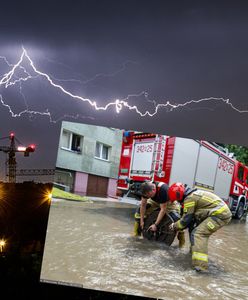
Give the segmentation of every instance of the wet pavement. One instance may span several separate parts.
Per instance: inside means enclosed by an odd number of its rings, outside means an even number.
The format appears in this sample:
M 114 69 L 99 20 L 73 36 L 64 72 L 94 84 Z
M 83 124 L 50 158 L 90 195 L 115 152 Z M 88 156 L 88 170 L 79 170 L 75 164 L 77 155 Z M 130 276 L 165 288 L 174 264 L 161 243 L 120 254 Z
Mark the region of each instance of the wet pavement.
M 209 274 L 200 274 L 191 269 L 191 259 L 189 253 L 189 246 L 188 235 L 185 248 L 179 250 L 177 238 L 170 247 L 165 245 L 139 238 L 132 237 L 133 223 L 133 216 L 136 206 L 126 203 L 120 203 L 113 199 L 109 201 L 96 201 L 89 203 L 61 200 L 53 200 L 51 205 L 41 273 L 41 280 L 65 283 L 92 289 L 164 299 L 248 299 L 248 222 L 234 220 L 228 225 L 222 228 L 209 239 Z

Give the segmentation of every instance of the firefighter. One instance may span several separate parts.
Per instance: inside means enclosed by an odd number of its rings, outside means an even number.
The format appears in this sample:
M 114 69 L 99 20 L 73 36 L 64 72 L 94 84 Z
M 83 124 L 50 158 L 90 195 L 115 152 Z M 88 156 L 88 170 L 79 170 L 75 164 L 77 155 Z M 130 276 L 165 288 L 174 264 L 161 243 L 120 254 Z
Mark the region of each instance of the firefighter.
M 166 212 L 172 217 L 174 221 L 180 219 L 180 205 L 176 202 L 170 202 L 168 196 L 168 185 L 162 182 L 143 182 L 140 187 L 141 197 L 141 202 L 140 206 L 136 211 L 135 215 L 134 232 L 134 236 L 140 235 L 144 227 L 144 219 L 155 210 L 160 207 L 160 211 L 155 222 L 147 229 L 155 232 L 157 229 Z M 184 246 L 185 242 L 184 232 L 179 230 L 177 237 L 179 241 L 179 248 L 182 248 Z
M 170 225 L 170 230 L 180 230 L 190 226 L 194 221 L 195 226 L 191 232 L 189 229 L 190 236 L 192 260 L 192 266 L 197 271 L 204 271 L 208 269 L 208 241 L 210 236 L 219 229 L 230 222 L 232 218 L 232 213 L 224 201 L 219 197 L 213 193 L 208 191 L 197 189 L 192 189 L 181 183 L 174 183 L 169 187 L 168 194 L 171 202 L 178 201 L 180 202 L 183 208 L 183 215 L 180 220 Z

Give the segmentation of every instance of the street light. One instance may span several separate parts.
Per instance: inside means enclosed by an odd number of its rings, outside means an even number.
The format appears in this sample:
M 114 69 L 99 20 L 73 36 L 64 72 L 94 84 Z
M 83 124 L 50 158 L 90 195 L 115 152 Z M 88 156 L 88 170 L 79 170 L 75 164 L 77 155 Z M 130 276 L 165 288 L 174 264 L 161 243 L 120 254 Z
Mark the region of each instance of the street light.
M 41 201 L 41 205 L 47 202 L 47 203 L 51 204 L 50 203 L 52 199 L 52 194 L 50 189 L 46 189 L 43 193 Z
M 49 201 L 51 201 L 52 197 L 52 193 L 49 193 L 48 196 L 47 196 Z
M 3 252 L 3 247 L 4 247 L 6 243 L 3 239 L 1 240 L 0 241 L 0 252 Z

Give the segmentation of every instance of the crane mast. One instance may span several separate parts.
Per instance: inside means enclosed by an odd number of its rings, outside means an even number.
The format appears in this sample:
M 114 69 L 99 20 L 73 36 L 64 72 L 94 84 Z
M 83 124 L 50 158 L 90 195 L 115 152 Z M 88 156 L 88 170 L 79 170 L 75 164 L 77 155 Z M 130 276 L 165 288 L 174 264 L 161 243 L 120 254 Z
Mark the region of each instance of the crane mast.
M 8 170 L 9 182 L 13 183 L 16 182 L 16 167 L 17 165 L 15 153 L 16 152 L 15 139 L 14 135 L 12 133 L 10 136 L 10 140 L 11 140 L 9 149 L 8 154 L 8 158 L 6 162 L 6 163 Z

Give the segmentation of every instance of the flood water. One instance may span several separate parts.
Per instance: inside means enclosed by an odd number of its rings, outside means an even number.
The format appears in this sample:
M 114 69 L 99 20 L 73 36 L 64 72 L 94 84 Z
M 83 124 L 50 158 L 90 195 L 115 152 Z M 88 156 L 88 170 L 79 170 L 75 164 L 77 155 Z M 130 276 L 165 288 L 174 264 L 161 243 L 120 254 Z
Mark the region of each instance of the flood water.
M 230 224 L 222 228 L 209 238 L 209 274 L 200 274 L 191 269 L 191 259 L 189 253 L 189 247 L 188 234 L 185 248 L 179 250 L 177 238 L 170 247 L 140 238 L 132 238 L 134 205 L 112 202 L 103 202 L 83 203 L 61 200 L 57 201 L 53 200 L 50 211 L 46 241 L 41 273 L 41 280 L 62 282 L 92 289 L 163 299 L 248 299 L 248 222 L 232 220 Z

